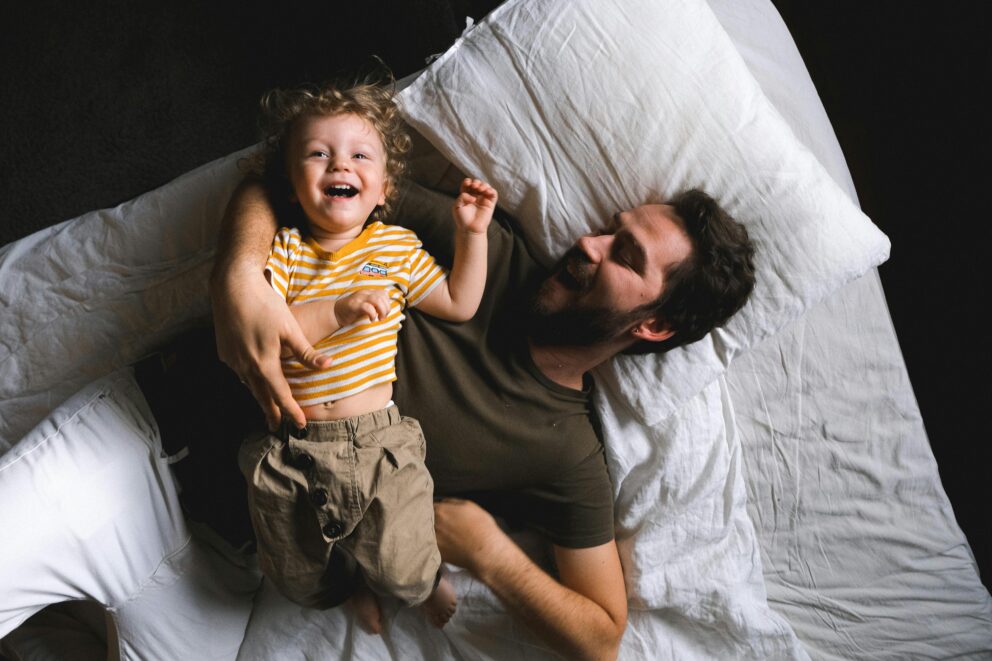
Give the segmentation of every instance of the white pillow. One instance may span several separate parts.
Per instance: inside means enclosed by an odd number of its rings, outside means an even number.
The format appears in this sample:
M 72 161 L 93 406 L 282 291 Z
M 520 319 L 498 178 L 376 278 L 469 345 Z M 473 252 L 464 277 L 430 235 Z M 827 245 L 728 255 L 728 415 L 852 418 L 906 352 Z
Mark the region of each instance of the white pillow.
M 184 545 L 188 538 L 171 474 L 162 452 L 158 429 L 143 396 L 129 370 L 121 370 L 88 385 L 61 404 L 0 459 L 0 525 L 6 543 L 0 545 L 0 584 L 3 596 L 0 617 L 0 637 L 45 606 L 65 600 L 90 599 L 109 607 L 127 602 L 167 555 Z
M 8 449 L 50 413 L 54 406 L 97 378 L 136 361 L 210 313 L 207 288 L 220 222 L 230 194 L 243 176 L 236 164 L 250 151 L 246 149 L 204 165 L 152 191 L 110 209 L 93 211 L 0 247 L 0 433 L 0 454 Z
M 854 204 L 799 141 L 763 93 L 704 0 L 510 0 L 481 21 L 398 96 L 407 120 L 464 172 L 486 179 L 500 191 L 500 204 L 518 219 L 535 254 L 550 264 L 582 234 L 605 224 L 614 212 L 646 202 L 660 202 L 689 187 L 702 187 L 748 228 L 758 247 L 758 282 L 748 305 L 722 328 L 698 342 L 660 356 L 619 358 L 600 371 L 645 424 L 663 420 L 725 370 L 732 358 L 773 333 L 833 291 L 888 258 L 889 241 Z
M 129 368 L 121 369 L 86 386 L 63 403 L 0 458 L 0 530 L 4 530 L 4 543 L 0 545 L 0 638 L 45 606 L 68 600 L 91 600 L 110 610 L 117 625 L 122 658 L 234 658 L 242 640 L 260 577 L 255 570 L 235 565 L 190 536 L 154 418 Z M 30 630 L 16 640 L 19 649 L 36 649 L 46 641 L 30 640 Z

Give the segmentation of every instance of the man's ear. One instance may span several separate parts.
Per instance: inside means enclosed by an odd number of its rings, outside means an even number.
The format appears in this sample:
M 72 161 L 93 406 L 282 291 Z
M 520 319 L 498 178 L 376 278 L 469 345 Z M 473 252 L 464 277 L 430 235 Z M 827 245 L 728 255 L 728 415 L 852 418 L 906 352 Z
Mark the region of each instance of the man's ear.
M 669 327 L 666 323 L 655 318 L 649 318 L 635 325 L 631 331 L 636 339 L 651 342 L 660 342 L 668 339 L 674 335 L 675 331 Z

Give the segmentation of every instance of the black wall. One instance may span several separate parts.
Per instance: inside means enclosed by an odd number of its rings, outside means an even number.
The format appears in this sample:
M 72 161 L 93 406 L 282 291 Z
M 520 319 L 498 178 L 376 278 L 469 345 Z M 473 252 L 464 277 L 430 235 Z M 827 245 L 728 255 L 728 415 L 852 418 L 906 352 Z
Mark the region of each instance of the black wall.
M 0 245 L 93 209 L 112 206 L 158 186 L 199 165 L 254 143 L 257 100 L 270 87 L 320 81 L 363 64 L 374 54 L 383 57 L 398 78 L 423 68 L 426 56 L 444 51 L 464 29 L 466 14 L 480 19 L 498 0 L 388 0 L 367 2 L 305 1 L 293 3 L 245 3 L 226 0 L 203 2 L 157 2 L 153 0 L 103 0 L 75 3 L 58 0 L 39 0 L 29 3 L 4 3 L 0 18 Z
M 257 97 L 271 86 L 325 78 L 336 70 L 353 68 L 376 52 L 401 76 L 421 68 L 427 55 L 444 50 L 462 30 L 465 15 L 482 16 L 496 0 L 397 0 L 382 2 L 300 2 L 287 9 L 262 9 L 229 0 L 160 3 L 149 0 L 102 0 L 91 4 L 41 0 L 0 8 L 0 245 L 92 209 L 112 206 L 164 183 L 194 167 L 255 142 L 254 110 Z M 892 239 L 892 259 L 880 269 L 887 298 L 945 486 L 989 585 L 992 574 L 992 526 L 986 510 L 990 500 L 988 430 L 992 406 L 990 342 L 980 320 L 990 297 L 986 294 L 990 214 L 985 211 L 990 187 L 988 110 L 980 101 L 991 82 L 990 5 L 983 0 L 914 3 L 892 0 L 834 0 L 827 2 L 775 0 L 803 54 L 845 151 L 863 207 Z

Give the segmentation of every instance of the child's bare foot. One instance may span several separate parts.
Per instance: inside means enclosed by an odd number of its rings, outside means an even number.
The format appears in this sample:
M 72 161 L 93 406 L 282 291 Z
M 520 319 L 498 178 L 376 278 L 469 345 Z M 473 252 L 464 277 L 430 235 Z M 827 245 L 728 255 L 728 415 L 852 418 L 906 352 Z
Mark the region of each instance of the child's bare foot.
M 453 586 L 446 578 L 442 577 L 437 587 L 427 600 L 421 606 L 429 620 L 435 627 L 440 628 L 444 627 L 455 613 L 457 604 L 457 596 Z
M 377 635 L 382 632 L 382 614 L 376 594 L 362 581 L 357 588 L 354 594 L 349 598 L 348 602 L 358 618 L 359 626 L 369 634 Z

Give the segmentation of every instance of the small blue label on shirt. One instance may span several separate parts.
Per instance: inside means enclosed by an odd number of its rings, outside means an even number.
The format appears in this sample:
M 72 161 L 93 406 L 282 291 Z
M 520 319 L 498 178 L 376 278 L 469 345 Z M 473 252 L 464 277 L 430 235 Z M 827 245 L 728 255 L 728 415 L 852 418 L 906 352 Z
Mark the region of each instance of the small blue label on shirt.
M 382 264 L 371 261 L 365 264 L 361 269 L 361 274 L 370 277 L 384 277 L 388 275 L 388 271 L 386 266 Z

